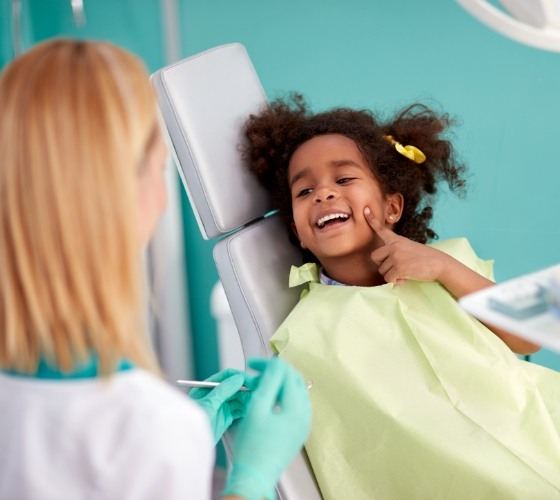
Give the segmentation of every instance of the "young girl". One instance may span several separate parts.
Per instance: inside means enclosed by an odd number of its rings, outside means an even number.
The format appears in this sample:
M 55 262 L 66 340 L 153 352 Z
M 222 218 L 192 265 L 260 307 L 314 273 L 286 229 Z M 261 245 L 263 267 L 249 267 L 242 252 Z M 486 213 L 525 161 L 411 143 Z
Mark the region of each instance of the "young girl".
M 199 391 L 192 395 L 202 407 L 163 382 L 143 332 L 141 255 L 165 206 L 164 172 L 166 149 L 160 130 L 155 97 L 140 59 L 109 43 L 53 39 L 35 47 L 9 64 L 0 77 L 0 356 L 0 498 L 24 500 L 69 499 L 210 499 L 214 444 L 233 421 L 241 417 L 234 444 L 235 459 L 226 484 L 226 498 L 272 498 L 276 480 L 304 442 L 310 417 L 307 391 L 300 376 L 278 359 L 254 365 L 263 375 L 247 380 L 243 373 L 222 372 L 213 379 L 223 382 L 216 389 Z M 251 383 L 250 402 L 239 391 L 243 383 Z
M 420 105 L 412 105 L 385 122 L 367 111 L 339 109 L 312 115 L 299 95 L 290 102 L 278 101 L 247 122 L 245 155 L 251 169 L 269 191 L 310 263 L 291 271 L 290 286 L 309 283 L 306 294 L 271 339 L 278 354 L 296 365 L 313 384 L 314 425 L 307 450 L 325 499 L 381 499 L 560 498 L 560 374 L 519 360 L 514 353 L 534 352 L 538 347 L 496 329 L 492 332 L 462 311 L 455 299 L 491 284 L 491 264 L 478 259 L 464 238 L 426 246 L 435 235 L 429 224 L 432 214 L 431 202 L 442 180 L 458 192 L 464 188 L 463 167 L 455 161 L 451 144 L 442 137 L 451 120 Z

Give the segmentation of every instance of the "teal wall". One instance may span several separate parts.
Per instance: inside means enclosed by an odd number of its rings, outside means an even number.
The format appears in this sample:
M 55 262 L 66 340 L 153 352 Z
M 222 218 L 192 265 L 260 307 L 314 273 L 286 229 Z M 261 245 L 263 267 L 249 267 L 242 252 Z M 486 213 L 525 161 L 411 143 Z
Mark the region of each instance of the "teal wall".
M 11 21 L 10 17 L 11 13 L 10 4 L 8 0 L 0 0 L 0 69 L 12 58 L 11 35 L 12 37 L 11 28 Z
M 466 235 L 482 257 L 496 259 L 496 277 L 501 280 L 560 262 L 560 226 L 557 221 L 560 210 L 560 161 L 556 155 L 560 126 L 556 118 L 560 113 L 560 55 L 525 47 L 488 30 L 450 0 L 393 0 L 285 0 L 276 3 L 259 0 L 179 0 L 183 57 L 216 45 L 236 41 L 245 44 L 270 98 L 295 90 L 303 92 L 316 110 L 338 105 L 360 106 L 387 112 L 417 99 L 449 112 L 460 120 L 454 138 L 461 157 L 470 167 L 469 192 L 463 201 L 443 193 L 436 207 L 435 228 L 442 238 Z M 22 0 L 29 11 L 29 40 L 36 41 L 59 34 L 110 39 L 141 55 L 151 71 L 164 64 L 159 1 L 153 0 L 85 0 L 88 23 L 83 30 L 73 27 L 68 0 Z M 186 252 L 188 256 L 189 295 L 197 376 L 202 377 L 217 369 L 215 330 L 209 311 L 208 296 L 216 275 L 210 254 L 212 244 L 202 240 L 187 202 L 184 198 Z M 9 0 L 0 0 L 0 65 L 9 56 L 5 45 L 9 39 Z M 560 369 L 560 356 L 545 352 L 534 355 L 534 360 Z
M 556 151 L 560 136 L 560 53 L 550 53 L 526 47 L 493 32 L 471 17 L 454 1 L 434 0 L 415 1 L 348 0 L 284 0 L 280 2 L 214 0 L 210 2 L 189 0 L 182 3 L 184 54 L 192 54 L 219 44 L 238 41 L 246 46 L 269 97 L 274 98 L 293 90 L 303 92 L 316 110 L 338 105 L 366 107 L 386 113 L 410 102 L 420 100 L 452 114 L 460 121 L 454 135 L 460 157 L 470 167 L 469 189 L 465 200 L 443 193 L 436 207 L 435 228 L 442 239 L 465 234 L 482 257 L 496 259 L 496 279 L 502 280 L 560 262 L 560 158 Z M 560 369 L 560 356 L 545 352 L 533 356 L 534 360 Z

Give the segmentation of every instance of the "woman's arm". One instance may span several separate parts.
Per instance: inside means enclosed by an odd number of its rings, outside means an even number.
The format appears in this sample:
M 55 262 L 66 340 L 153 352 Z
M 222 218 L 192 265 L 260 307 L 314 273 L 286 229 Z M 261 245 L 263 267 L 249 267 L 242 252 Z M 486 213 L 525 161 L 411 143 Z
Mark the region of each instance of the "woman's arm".
M 442 266 L 442 270 L 437 280 L 457 299 L 466 295 L 494 285 L 494 283 L 445 253 L 441 252 Z M 484 324 L 501 339 L 514 352 L 520 354 L 530 354 L 538 351 L 540 346 L 527 341 L 519 337 L 512 335 L 505 331 L 490 324 Z

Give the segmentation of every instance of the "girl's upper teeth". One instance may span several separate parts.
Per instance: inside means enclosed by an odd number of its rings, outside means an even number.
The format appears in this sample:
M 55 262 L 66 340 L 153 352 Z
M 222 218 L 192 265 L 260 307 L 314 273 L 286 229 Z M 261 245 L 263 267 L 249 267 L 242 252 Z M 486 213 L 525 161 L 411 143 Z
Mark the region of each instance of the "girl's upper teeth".
M 339 218 L 344 220 L 348 219 L 349 215 L 342 213 L 334 213 L 322 217 L 318 219 L 317 224 L 320 228 L 324 226 L 324 225 L 327 221 Z

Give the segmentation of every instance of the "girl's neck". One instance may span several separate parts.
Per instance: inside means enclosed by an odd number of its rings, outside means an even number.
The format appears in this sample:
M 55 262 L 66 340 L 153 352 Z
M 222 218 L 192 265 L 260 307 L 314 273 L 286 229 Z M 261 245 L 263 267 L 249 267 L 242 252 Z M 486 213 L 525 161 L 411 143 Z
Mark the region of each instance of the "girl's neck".
M 375 286 L 382 285 L 386 283 L 384 279 L 378 272 L 377 267 L 368 256 L 357 255 L 355 256 L 346 256 L 342 258 L 324 259 L 321 263 L 325 273 L 334 280 L 347 285 L 358 286 Z

